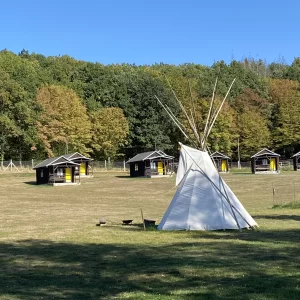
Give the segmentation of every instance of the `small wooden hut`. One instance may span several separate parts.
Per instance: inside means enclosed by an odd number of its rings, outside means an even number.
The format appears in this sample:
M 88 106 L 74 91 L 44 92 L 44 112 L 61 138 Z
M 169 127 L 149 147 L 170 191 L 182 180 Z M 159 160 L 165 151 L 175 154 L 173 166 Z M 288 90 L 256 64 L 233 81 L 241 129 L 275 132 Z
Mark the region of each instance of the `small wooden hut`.
M 231 158 L 219 152 L 214 152 L 211 156 L 211 157 L 214 162 L 216 167 L 219 172 L 229 172 L 229 162 L 228 164 L 229 159 Z
M 81 177 L 92 177 L 93 175 L 93 170 L 91 165 L 91 161 L 92 163 L 93 159 L 87 157 L 77 152 L 73 153 L 64 155 L 64 157 L 75 163 L 79 164 L 79 170 L 76 171 L 79 171 Z
M 162 177 L 167 175 L 171 175 L 173 172 L 173 163 L 174 157 L 166 154 L 161 150 L 146 152 L 138 154 L 126 162 L 130 165 L 130 177 L 137 177 L 141 176 L 148 177 Z
M 65 185 L 76 184 L 80 184 L 80 178 L 79 174 L 76 174 L 76 170 L 79 168 L 80 164 L 71 161 L 62 155 L 58 157 L 48 158 L 37 165 L 32 169 L 36 169 L 36 183 L 39 184 Z
M 300 152 L 299 152 L 295 154 L 291 157 L 293 160 L 293 167 L 294 171 L 300 171 Z
M 280 155 L 274 152 L 273 152 L 266 148 L 265 148 L 260 151 L 251 157 L 251 164 L 252 172 L 253 174 L 260 173 L 270 173 L 274 174 L 279 173 L 279 159 Z

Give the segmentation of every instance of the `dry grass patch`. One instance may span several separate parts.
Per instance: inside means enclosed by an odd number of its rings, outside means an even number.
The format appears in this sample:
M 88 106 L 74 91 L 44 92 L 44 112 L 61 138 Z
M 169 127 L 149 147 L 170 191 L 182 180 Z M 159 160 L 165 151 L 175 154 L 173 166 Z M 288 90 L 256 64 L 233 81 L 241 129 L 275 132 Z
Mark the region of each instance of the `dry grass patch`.
M 170 299 L 253 299 L 300 299 L 300 273 L 299 268 L 300 260 L 298 256 L 300 235 L 299 224 L 299 209 L 283 208 L 279 210 L 272 209 L 273 203 L 272 186 L 278 184 L 285 186 L 288 193 L 291 182 L 297 182 L 299 174 L 295 172 L 288 172 L 277 175 L 225 174 L 225 180 L 261 227 L 256 231 L 232 232 L 159 232 L 155 230 L 143 231 L 141 224 L 140 207 L 146 217 L 160 221 L 174 193 L 175 178 L 149 179 L 132 179 L 123 173 L 96 173 L 95 178 L 83 180 L 80 186 L 51 187 L 34 185 L 34 174 L 0 174 L 0 204 L 1 208 L 0 223 L 0 299 Z M 122 219 L 133 219 L 134 226 L 121 226 Z M 107 225 L 99 227 L 95 226 L 100 217 L 106 218 Z

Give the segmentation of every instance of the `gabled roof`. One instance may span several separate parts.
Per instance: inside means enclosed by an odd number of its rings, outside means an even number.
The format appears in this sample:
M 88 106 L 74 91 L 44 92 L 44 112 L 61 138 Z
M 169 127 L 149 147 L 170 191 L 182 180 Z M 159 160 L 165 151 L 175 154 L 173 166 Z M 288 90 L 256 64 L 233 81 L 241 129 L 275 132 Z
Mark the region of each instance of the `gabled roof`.
M 211 158 L 220 158 L 229 159 L 231 158 L 221 153 L 216 151 L 217 152 L 214 152 L 211 156 Z
M 76 166 L 80 164 L 78 164 L 73 162 L 64 156 L 61 156 L 57 157 L 49 158 L 43 161 L 34 167 L 33 169 L 36 169 L 45 167 L 58 165 L 63 164 L 73 165 Z
M 266 148 L 263 149 L 252 156 L 250 157 L 252 158 L 267 156 L 273 156 L 280 157 L 280 155 Z
M 166 154 L 162 151 L 160 150 L 156 150 L 158 151 L 154 151 L 146 152 L 138 154 L 132 158 L 127 161 L 126 163 L 131 163 L 140 161 L 144 161 L 146 160 L 160 158 L 169 159 L 173 159 L 174 157 Z
M 300 151 L 298 152 L 291 157 L 293 157 L 300 156 Z
M 77 159 L 87 161 L 92 161 L 93 159 L 87 157 L 78 152 L 74 152 L 76 153 L 67 154 L 63 156 L 65 157 L 72 161 L 75 160 L 79 160 Z

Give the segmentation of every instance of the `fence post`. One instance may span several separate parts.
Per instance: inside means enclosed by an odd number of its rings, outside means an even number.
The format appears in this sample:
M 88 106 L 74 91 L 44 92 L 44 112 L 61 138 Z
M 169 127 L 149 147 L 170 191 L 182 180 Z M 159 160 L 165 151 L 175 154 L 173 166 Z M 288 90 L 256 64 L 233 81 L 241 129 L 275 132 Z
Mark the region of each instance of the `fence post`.
M 105 159 L 104 164 L 105 171 L 107 168 L 107 164 Z
M 125 173 L 126 170 L 126 164 L 124 159 L 123 164 L 123 169 Z
M 274 185 L 272 182 L 272 186 L 273 198 L 273 207 L 275 204 L 275 192 Z

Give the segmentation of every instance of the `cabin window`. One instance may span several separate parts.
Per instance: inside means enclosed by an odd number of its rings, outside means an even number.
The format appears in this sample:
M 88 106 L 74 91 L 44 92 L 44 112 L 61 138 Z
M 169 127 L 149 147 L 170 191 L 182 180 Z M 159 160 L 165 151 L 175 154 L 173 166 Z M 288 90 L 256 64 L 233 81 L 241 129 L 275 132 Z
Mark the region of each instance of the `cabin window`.
M 156 162 L 151 162 L 151 169 L 156 169 Z
M 138 164 L 136 162 L 135 167 L 135 171 L 138 171 Z
M 63 176 L 63 169 L 62 168 L 58 168 L 56 172 L 57 174 L 57 176 Z
M 257 160 L 256 164 L 259 165 L 268 165 L 268 159 L 267 158 L 263 158 L 258 160 Z
M 75 170 L 74 174 L 77 175 L 79 175 L 79 167 L 77 166 L 75 166 Z
M 41 170 L 40 175 L 41 178 L 43 178 L 43 170 Z

